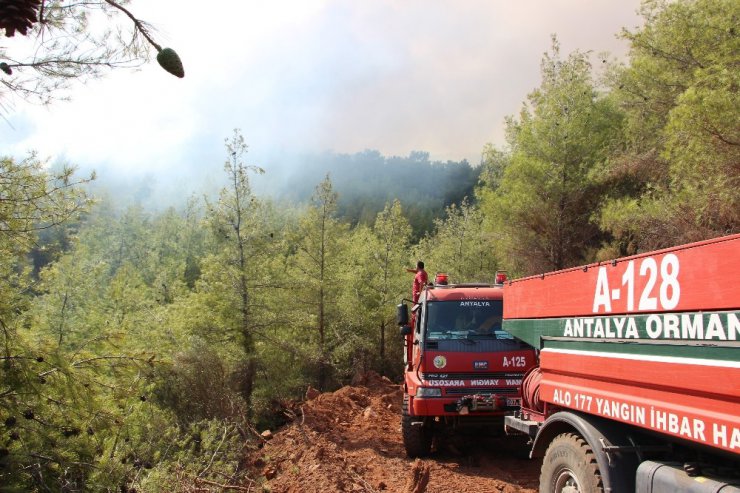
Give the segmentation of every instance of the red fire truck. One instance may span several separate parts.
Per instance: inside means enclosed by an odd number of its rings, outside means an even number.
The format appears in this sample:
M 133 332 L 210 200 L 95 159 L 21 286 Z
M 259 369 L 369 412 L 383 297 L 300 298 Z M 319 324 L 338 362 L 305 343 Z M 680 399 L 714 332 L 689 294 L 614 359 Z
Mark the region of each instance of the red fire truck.
M 498 273 L 495 284 L 449 284 L 446 274 L 437 274 L 434 284 L 424 289 L 417 303 L 412 306 L 412 315 L 409 320 L 408 305 L 404 303 L 398 304 L 398 320 L 405 343 L 405 370 L 402 427 L 404 446 L 409 457 L 426 456 L 431 450 L 434 436 L 441 432 L 450 432 L 462 427 L 477 425 L 502 429 L 504 416 L 519 408 L 520 402 L 519 390 L 524 373 L 535 365 L 535 354 L 533 348 L 502 330 L 504 273 Z
M 503 329 L 539 349 L 539 365 L 527 373 L 522 385 L 522 406 L 515 416 L 506 417 L 506 429 L 527 434 L 532 438 L 531 457 L 542 458 L 540 493 L 609 492 L 619 493 L 740 492 L 740 285 L 740 234 L 506 282 Z

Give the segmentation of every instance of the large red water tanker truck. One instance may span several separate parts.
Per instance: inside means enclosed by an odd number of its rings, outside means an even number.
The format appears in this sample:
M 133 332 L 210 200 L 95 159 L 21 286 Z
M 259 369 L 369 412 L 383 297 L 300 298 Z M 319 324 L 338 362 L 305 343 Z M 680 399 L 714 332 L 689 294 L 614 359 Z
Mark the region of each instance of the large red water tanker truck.
M 539 350 L 539 365 L 527 373 L 522 384 L 522 407 L 506 420 L 507 431 L 531 436 L 530 456 L 543 459 L 539 490 L 544 493 L 607 492 L 619 493 L 740 492 L 740 265 L 740 234 L 510 281 L 504 285 L 504 330 Z

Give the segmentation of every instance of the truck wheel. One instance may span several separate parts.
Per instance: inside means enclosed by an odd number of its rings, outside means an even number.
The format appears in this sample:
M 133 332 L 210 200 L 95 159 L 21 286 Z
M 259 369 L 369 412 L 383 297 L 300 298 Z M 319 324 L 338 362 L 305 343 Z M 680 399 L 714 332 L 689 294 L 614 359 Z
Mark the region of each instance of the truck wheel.
M 432 431 L 429 427 L 410 416 L 408 411 L 409 399 L 407 395 L 404 395 L 402 409 L 402 434 L 404 446 L 408 457 L 413 458 L 427 456 L 431 451 L 432 442 L 433 436 Z
M 586 442 L 581 437 L 571 433 L 565 433 L 557 436 L 549 445 L 544 457 L 540 478 L 540 493 L 603 493 L 603 483 L 594 453 Z

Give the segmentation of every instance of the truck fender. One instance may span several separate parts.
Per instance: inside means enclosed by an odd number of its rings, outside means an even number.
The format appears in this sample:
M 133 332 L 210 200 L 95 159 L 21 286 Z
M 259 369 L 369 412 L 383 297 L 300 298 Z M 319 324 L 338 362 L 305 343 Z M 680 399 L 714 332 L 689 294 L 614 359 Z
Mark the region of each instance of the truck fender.
M 544 457 L 547 447 L 554 438 L 562 433 L 576 432 L 586 441 L 593 451 L 601 474 L 605 493 L 623 493 L 635 491 L 635 476 L 638 463 L 637 457 L 634 453 L 617 451 L 604 451 L 604 446 L 630 445 L 626 443 L 628 434 L 627 428 L 619 423 L 594 416 L 571 411 L 561 411 L 550 416 L 539 430 L 532 446 L 530 453 L 530 458 L 540 458 Z

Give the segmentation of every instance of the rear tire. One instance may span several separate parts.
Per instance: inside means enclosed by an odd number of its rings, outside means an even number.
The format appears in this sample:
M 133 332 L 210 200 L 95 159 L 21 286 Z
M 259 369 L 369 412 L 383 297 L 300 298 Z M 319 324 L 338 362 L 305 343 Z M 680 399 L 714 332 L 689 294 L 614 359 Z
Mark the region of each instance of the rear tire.
M 404 394 L 402 408 L 402 434 L 404 446 L 408 457 L 413 458 L 426 456 L 430 454 L 433 440 L 433 434 L 429 426 L 422 421 L 410 416 L 408 411 L 409 405 L 409 396 Z
M 557 436 L 549 445 L 544 457 L 540 478 L 540 493 L 603 493 L 603 482 L 595 456 L 591 448 L 582 437 L 571 433 L 565 433 Z

